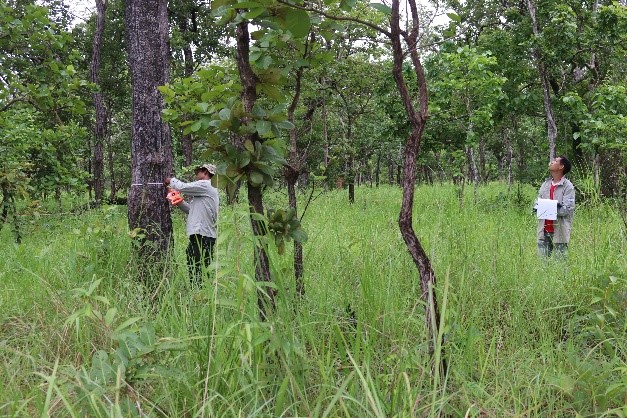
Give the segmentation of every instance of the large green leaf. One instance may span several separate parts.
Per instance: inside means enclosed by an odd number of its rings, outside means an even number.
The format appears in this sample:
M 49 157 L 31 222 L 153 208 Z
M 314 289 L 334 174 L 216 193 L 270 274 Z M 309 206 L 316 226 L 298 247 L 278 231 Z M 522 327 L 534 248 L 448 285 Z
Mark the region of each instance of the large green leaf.
M 295 37 L 300 38 L 306 37 L 309 33 L 310 28 L 311 24 L 310 20 L 309 15 L 306 11 L 297 9 L 289 9 L 285 17 L 286 29 L 290 31 Z
M 378 11 L 383 13 L 387 15 L 390 15 L 392 11 L 392 9 L 388 6 L 384 4 L 380 3 L 370 3 L 370 6 Z

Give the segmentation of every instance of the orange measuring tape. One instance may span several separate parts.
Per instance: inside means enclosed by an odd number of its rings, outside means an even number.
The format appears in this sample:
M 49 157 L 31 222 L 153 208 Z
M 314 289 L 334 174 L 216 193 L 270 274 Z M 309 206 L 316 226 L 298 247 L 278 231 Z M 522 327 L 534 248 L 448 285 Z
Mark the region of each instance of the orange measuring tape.
M 183 201 L 183 199 L 181 196 L 179 191 L 175 189 L 170 189 L 166 197 L 170 202 L 173 205 L 177 205 Z

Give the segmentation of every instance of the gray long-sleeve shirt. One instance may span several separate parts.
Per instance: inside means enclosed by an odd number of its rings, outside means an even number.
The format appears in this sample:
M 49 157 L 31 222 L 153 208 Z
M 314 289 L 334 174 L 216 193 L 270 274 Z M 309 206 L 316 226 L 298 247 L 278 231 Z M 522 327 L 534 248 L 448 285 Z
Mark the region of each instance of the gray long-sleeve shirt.
M 573 184 L 567 179 L 563 177 L 554 190 L 554 200 L 561 204 L 557 214 L 557 221 L 554 221 L 554 231 L 553 243 L 569 243 L 570 238 L 575 207 L 575 190 Z M 538 193 L 538 199 L 550 199 L 551 178 L 547 178 L 541 186 Z M 544 219 L 538 219 L 537 236 L 538 240 L 543 239 L 544 233 Z M 537 205 L 537 200 L 535 206 Z
M 202 180 L 186 183 L 172 177 L 170 181 L 170 186 L 184 194 L 187 197 L 191 197 L 190 202 L 184 201 L 178 205 L 179 209 L 188 215 L 186 231 L 188 236 L 196 234 L 213 238 L 217 238 L 216 227 L 216 223 L 219 207 L 219 199 L 218 190 L 212 186 L 210 180 Z

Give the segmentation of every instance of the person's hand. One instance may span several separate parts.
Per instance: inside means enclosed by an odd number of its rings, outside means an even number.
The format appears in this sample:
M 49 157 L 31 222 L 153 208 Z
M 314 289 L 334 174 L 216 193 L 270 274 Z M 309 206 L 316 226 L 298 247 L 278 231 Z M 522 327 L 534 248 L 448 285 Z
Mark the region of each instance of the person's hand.
M 167 177 L 164 181 L 163 183 L 166 187 L 170 185 L 171 178 L 169 177 Z

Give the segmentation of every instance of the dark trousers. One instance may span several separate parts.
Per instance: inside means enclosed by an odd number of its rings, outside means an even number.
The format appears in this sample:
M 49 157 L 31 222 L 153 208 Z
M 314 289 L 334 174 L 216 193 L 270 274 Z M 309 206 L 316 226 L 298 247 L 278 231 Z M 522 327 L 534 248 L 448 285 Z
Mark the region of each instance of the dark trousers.
M 191 282 L 196 285 L 201 286 L 203 281 L 202 278 L 203 267 L 206 270 L 211 263 L 213 256 L 213 250 L 215 243 L 215 238 L 214 238 L 196 234 L 189 236 L 189 243 L 186 252 L 187 256 L 187 260 Z
M 568 248 L 568 244 L 564 243 L 554 243 L 553 240 L 554 233 L 550 233 L 545 231 L 544 234 L 544 238 L 538 241 L 538 255 L 545 257 L 551 257 L 554 252 L 556 257 L 557 258 L 566 258 Z

